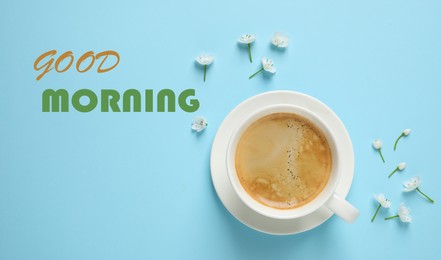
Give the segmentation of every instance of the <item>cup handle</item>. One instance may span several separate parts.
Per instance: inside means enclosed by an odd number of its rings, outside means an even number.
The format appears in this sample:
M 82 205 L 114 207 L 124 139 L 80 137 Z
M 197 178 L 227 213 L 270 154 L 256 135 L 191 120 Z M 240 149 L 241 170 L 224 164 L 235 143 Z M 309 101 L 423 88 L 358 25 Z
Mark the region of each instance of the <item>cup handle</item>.
M 350 224 L 354 223 L 357 218 L 359 215 L 359 210 L 355 208 L 355 207 L 335 193 L 334 193 L 332 197 L 325 204 L 328 209 L 332 211 L 338 216 L 348 223 Z

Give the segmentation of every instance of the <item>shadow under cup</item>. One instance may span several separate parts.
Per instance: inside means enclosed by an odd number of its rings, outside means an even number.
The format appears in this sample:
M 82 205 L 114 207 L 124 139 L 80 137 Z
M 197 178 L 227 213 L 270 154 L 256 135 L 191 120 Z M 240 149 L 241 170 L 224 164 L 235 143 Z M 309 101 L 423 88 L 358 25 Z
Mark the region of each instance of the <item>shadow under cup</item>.
M 324 121 L 307 109 L 298 106 L 290 105 L 274 105 L 265 107 L 246 118 L 240 123 L 235 131 L 232 135 L 229 142 L 227 152 L 227 170 L 230 181 L 235 191 L 242 201 L 251 209 L 258 213 L 271 218 L 280 219 L 291 219 L 303 217 L 315 211 L 321 207 L 327 205 L 332 198 L 336 196 L 335 191 L 341 176 L 340 165 L 342 165 L 340 153 L 339 149 L 335 142 L 334 134 Z M 322 132 L 328 143 L 332 157 L 332 166 L 329 178 L 326 185 L 316 197 L 309 202 L 298 207 L 287 209 L 279 209 L 264 205 L 251 197 L 242 185 L 236 171 L 236 150 L 243 133 L 255 122 L 259 119 L 275 113 L 291 113 L 305 118 Z M 349 204 L 344 199 L 340 199 Z M 334 212 L 337 210 L 330 208 Z

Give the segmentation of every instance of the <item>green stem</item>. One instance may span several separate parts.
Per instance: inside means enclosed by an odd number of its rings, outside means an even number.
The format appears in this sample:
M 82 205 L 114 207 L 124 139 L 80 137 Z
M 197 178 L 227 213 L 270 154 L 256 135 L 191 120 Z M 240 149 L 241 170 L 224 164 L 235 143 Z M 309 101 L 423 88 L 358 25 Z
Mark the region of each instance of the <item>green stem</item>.
M 374 215 L 371 220 L 372 223 L 376 217 L 377 213 L 378 213 L 380 208 L 381 208 L 381 203 L 377 208 L 377 209 Z
M 206 80 L 206 71 L 207 65 L 204 65 L 204 83 Z
M 378 149 L 380 155 L 383 162 L 384 164 L 385 162 L 385 160 L 382 154 L 381 149 L 382 148 Z
M 248 43 L 248 49 L 249 55 L 250 63 L 252 63 L 252 59 L 251 48 L 251 43 Z
M 395 152 L 396 148 L 398 142 L 404 135 L 404 133 L 402 133 L 397 139 L 394 144 L 394 150 Z
M 434 200 L 429 197 L 425 194 L 418 188 L 415 189 L 422 194 L 424 196 L 432 203 L 434 203 Z
M 253 78 L 253 77 L 264 70 L 264 68 L 262 68 L 255 73 L 249 77 L 249 79 Z
M 388 177 L 390 178 L 393 174 L 399 170 L 399 167 L 397 167 Z
M 385 218 L 385 220 L 389 220 L 394 218 L 398 218 L 400 216 L 398 215 L 394 215 L 396 216 L 392 216 Z

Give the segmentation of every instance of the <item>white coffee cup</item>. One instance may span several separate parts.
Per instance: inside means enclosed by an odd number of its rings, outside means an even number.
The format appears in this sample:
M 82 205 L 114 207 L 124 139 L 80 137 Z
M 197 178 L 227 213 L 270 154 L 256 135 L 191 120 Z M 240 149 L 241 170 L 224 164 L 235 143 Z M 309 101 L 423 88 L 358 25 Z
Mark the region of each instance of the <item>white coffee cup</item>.
M 250 208 L 261 215 L 276 219 L 293 219 L 306 216 L 324 206 L 349 223 L 353 223 L 359 215 L 359 211 L 343 198 L 335 192 L 340 179 L 342 175 L 341 167 L 345 162 L 341 155 L 341 150 L 336 142 L 335 134 L 331 128 L 318 116 L 308 109 L 299 106 L 284 104 L 276 105 L 266 106 L 247 117 L 243 121 L 238 123 L 237 129 L 233 133 L 228 144 L 226 164 L 229 178 L 234 190 L 242 201 Z M 235 162 L 235 155 L 237 146 L 241 136 L 250 125 L 257 120 L 263 117 L 275 113 L 291 113 L 302 116 L 308 120 L 321 130 L 327 140 L 331 150 L 332 158 L 332 167 L 329 179 L 327 183 L 319 195 L 309 202 L 299 207 L 290 209 L 278 209 L 267 206 L 255 200 L 246 192 L 239 179 L 236 171 Z

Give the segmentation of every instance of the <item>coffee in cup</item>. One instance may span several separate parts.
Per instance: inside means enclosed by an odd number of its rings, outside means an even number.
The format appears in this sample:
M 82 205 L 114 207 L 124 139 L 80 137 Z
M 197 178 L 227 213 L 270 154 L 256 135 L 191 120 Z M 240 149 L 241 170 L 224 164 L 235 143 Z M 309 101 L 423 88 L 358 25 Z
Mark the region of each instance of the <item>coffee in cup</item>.
M 320 129 L 304 117 L 293 113 L 274 113 L 265 116 L 252 123 L 242 134 L 237 145 L 235 156 L 235 168 L 241 184 L 248 194 L 257 201 L 267 206 L 278 209 L 290 209 L 302 206 L 314 199 L 323 190 L 329 179 L 332 167 L 332 156 L 331 149 L 326 138 Z

